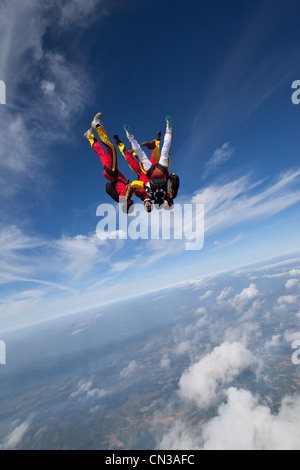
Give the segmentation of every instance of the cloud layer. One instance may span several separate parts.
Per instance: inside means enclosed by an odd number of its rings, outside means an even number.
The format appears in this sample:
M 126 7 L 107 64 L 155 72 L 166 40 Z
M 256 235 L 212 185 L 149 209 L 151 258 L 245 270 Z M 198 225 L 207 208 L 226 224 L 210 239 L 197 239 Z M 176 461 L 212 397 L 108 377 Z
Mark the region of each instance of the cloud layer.
M 298 423 L 300 415 L 300 396 L 297 392 L 299 373 L 293 364 L 292 357 L 293 350 L 298 347 L 300 335 L 299 310 L 300 293 L 298 279 L 300 275 L 298 271 L 299 259 L 295 258 L 237 271 L 231 277 L 227 275 L 227 284 L 221 287 L 219 278 L 214 276 L 198 285 L 200 306 L 195 309 L 194 317 L 190 319 L 190 323 L 174 328 L 175 340 L 174 355 L 184 355 L 189 357 L 191 363 L 181 374 L 176 392 L 165 408 L 165 416 L 170 416 L 170 409 L 182 410 L 178 415 L 184 416 L 185 409 L 188 417 L 196 406 L 198 421 L 194 418 L 185 420 L 181 417 L 175 418 L 157 444 L 160 449 L 210 450 L 223 449 L 267 450 L 290 449 L 299 450 L 300 433 Z M 274 412 L 274 394 L 276 389 L 287 392 L 277 402 Z M 283 386 L 279 379 L 279 375 L 286 378 Z M 169 361 L 176 360 L 169 352 Z

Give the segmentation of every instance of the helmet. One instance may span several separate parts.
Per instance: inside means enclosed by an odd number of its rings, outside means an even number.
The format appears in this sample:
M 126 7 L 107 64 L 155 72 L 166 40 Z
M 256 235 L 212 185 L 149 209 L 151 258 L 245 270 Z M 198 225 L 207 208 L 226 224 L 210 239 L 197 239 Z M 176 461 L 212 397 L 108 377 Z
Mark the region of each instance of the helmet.
M 154 191 L 153 196 L 155 203 L 160 205 L 164 203 L 165 195 L 166 197 L 166 193 L 162 188 L 158 188 Z
M 167 194 L 167 182 L 166 178 L 153 178 L 151 179 L 150 180 L 150 189 L 153 200 L 154 198 L 154 203 L 159 205 L 163 204 Z

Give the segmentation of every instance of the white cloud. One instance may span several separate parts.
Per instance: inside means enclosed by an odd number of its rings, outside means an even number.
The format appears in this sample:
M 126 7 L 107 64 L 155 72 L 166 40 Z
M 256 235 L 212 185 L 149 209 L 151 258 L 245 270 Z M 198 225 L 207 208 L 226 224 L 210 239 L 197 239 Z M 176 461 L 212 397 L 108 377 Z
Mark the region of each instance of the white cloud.
M 258 295 L 258 291 L 255 284 L 251 283 L 248 288 L 244 288 L 240 293 L 235 296 L 232 302 L 233 306 L 238 309 L 244 308 L 247 304 L 248 302 L 252 300 Z
M 286 290 L 287 289 L 291 289 L 299 283 L 299 280 L 294 278 L 290 279 L 285 283 Z
M 224 341 L 220 346 L 216 346 L 211 353 L 207 355 L 198 362 L 190 366 L 182 375 L 179 384 L 179 394 L 184 399 L 195 401 L 200 408 L 210 406 L 215 400 L 220 387 L 223 387 L 228 384 L 243 370 L 247 368 L 253 363 L 254 359 L 250 351 L 238 342 L 229 343 Z
M 13 450 L 18 448 L 18 446 L 22 441 L 30 426 L 30 420 L 27 420 L 22 423 L 14 428 L 8 435 L 4 440 L 2 444 L 0 444 L 0 450 Z
M 242 237 L 242 234 L 240 233 L 231 240 L 224 242 L 213 241 L 215 246 L 214 246 L 213 250 L 215 250 L 227 247 L 228 246 L 230 246 L 240 241 Z
M 65 273 L 73 278 L 79 278 L 92 270 L 95 266 L 108 261 L 109 256 L 103 248 L 107 245 L 105 241 L 99 239 L 94 233 L 90 235 L 78 235 L 74 237 L 64 237 L 50 244 L 53 246 L 53 258 L 56 259 L 60 271 Z
M 205 170 L 203 174 L 203 177 L 207 176 L 210 173 L 216 170 L 219 166 L 227 161 L 232 155 L 234 151 L 230 144 L 230 142 L 225 142 L 220 148 L 216 149 L 211 157 L 208 161 L 205 166 Z
M 71 126 L 77 113 L 82 110 L 86 99 L 87 79 L 85 73 L 81 69 L 80 64 L 75 64 L 68 62 L 66 58 L 61 54 L 48 51 L 43 55 L 43 65 L 44 75 L 47 76 L 47 80 L 42 80 L 40 84 L 43 95 L 37 104 L 36 115 L 46 129 L 46 133 L 39 129 L 47 138 L 51 133 L 51 138 L 55 138 L 54 133 L 55 131 L 58 137 L 62 137 Z M 64 129 L 62 133 L 61 127 L 64 123 Z
M 200 450 L 201 441 L 197 432 L 192 430 L 188 428 L 184 422 L 180 420 L 176 420 L 169 431 L 165 434 L 163 436 L 160 442 L 158 443 L 157 448 L 161 450 Z
M 273 415 L 269 407 L 265 405 L 260 405 L 257 397 L 255 397 L 248 391 L 231 388 L 227 392 L 228 398 L 228 402 L 220 406 L 219 411 L 219 415 L 208 422 L 204 427 L 202 431 L 202 437 L 204 441 L 203 449 L 208 450 L 212 449 L 225 450 L 278 450 L 282 449 L 291 450 L 300 450 L 300 430 L 299 426 L 300 412 L 300 396 L 284 397 L 278 415 Z
M 290 346 L 291 346 L 294 341 L 299 341 L 300 339 L 300 331 L 290 330 L 286 330 L 284 333 L 283 337 L 285 342 Z
M 126 378 L 134 374 L 135 371 L 137 370 L 138 366 L 137 362 L 134 360 L 132 360 L 126 367 L 121 370 L 120 374 L 121 378 Z
M 245 176 L 227 183 L 213 184 L 201 190 L 194 195 L 192 199 L 192 203 L 200 203 L 204 204 L 205 210 L 205 232 L 206 236 L 219 232 L 243 222 L 261 218 L 266 218 L 278 213 L 300 201 L 300 191 L 294 187 L 299 180 L 300 174 L 300 170 L 291 170 L 279 176 L 275 182 L 268 187 L 261 190 L 253 192 L 253 189 L 260 185 L 262 182 L 251 182 L 249 177 Z
M 248 320 L 247 315 L 246 318 L 242 314 L 239 318 L 237 323 L 232 326 L 227 326 L 222 334 L 225 341 L 232 342 L 237 341 L 245 345 L 251 344 L 251 340 L 253 340 L 253 338 L 257 338 L 261 335 L 259 323 L 253 321 L 253 319 Z
M 36 236 L 31 236 L 21 229 L 13 225 L 8 225 L 0 228 L 0 251 L 1 257 L 0 265 L 1 269 L 0 282 L 7 283 L 17 280 L 22 280 L 30 282 L 34 282 L 58 288 L 64 289 L 63 283 L 54 283 L 43 279 L 45 275 L 49 277 L 60 272 L 60 275 L 67 276 L 67 281 L 78 278 L 90 271 L 96 266 L 109 260 L 109 250 L 105 250 L 107 242 L 99 239 L 96 234 L 84 235 L 78 235 L 74 237 L 63 237 L 57 240 L 44 240 Z
M 196 429 L 191 429 L 181 420 L 176 420 L 169 431 L 163 437 L 157 447 L 160 449 L 179 450 L 279 450 L 300 450 L 300 432 L 299 424 L 300 414 L 300 395 L 287 396 L 282 399 L 278 413 L 274 414 L 266 404 L 261 404 L 259 397 L 246 390 L 230 387 L 226 392 L 227 402 L 220 405 L 218 411 L 218 415 Z
M 44 242 L 35 236 L 31 236 L 16 226 L 14 225 L 8 225 L 0 227 L 0 252 L 1 256 L 0 267 L 1 267 L 0 282 L 9 282 L 11 278 L 30 275 L 34 273 L 34 268 L 31 261 L 29 261 L 28 254 L 32 250 L 36 250 L 43 246 Z
M 58 35 L 71 25 L 79 32 L 78 27 L 83 26 L 109 14 L 116 3 L 111 1 L 109 6 L 101 0 L 70 0 L 55 2 L 48 0 L 25 0 L 21 2 L 17 0 L 2 0 L 0 7 L 0 76 L 7 86 L 7 105 L 0 107 L 0 118 L 1 122 L 0 137 L 1 196 L 10 201 L 21 188 L 32 191 L 32 180 L 36 181 L 33 188 L 45 191 L 49 182 L 49 172 L 45 172 L 49 159 L 43 157 L 48 152 L 49 144 L 65 138 L 65 133 L 69 130 L 88 99 L 91 88 L 88 84 L 86 68 L 78 61 L 74 63 L 67 59 L 67 52 L 61 52 L 58 47 L 54 52 L 49 49 L 44 39 L 45 33 L 53 30 Z
M 195 314 L 196 315 L 204 315 L 206 312 L 206 308 L 204 307 L 200 307 L 196 309 Z
M 66 237 L 56 240 L 50 240 L 31 236 L 21 229 L 15 226 L 7 226 L 0 229 L 0 284 L 18 285 L 15 293 L 2 294 L 0 304 L 0 318 L 7 324 L 12 320 L 14 324 L 23 325 L 26 321 L 42 321 L 44 317 L 48 317 L 51 311 L 53 316 L 93 307 L 111 299 L 116 289 L 124 295 L 124 291 L 128 292 L 128 287 L 126 283 L 118 287 L 105 287 L 104 283 L 109 283 L 111 279 L 104 274 L 109 267 L 110 257 L 118 253 L 118 241 L 111 241 L 114 248 L 107 246 L 107 241 L 99 240 L 95 234 Z M 103 275 L 99 282 L 99 266 Z M 19 322 L 11 319 L 18 316 Z
M 269 264 L 257 267 L 252 267 L 239 270 L 235 271 L 235 275 L 247 274 L 250 273 L 250 274 L 255 273 L 272 270 L 279 269 L 280 269 L 280 272 L 276 274 L 272 274 L 269 276 L 274 277 L 278 275 L 281 276 L 291 275 L 291 276 L 295 275 L 300 274 L 300 270 L 294 269 L 290 269 L 290 265 L 293 264 L 298 263 L 300 262 L 300 258 L 291 258 L 289 259 L 285 259 L 285 260 Z M 284 268 L 287 268 L 287 271 L 283 271 Z M 299 271 L 298 273 L 296 272 Z
M 277 299 L 277 303 L 280 304 L 293 304 L 297 302 L 297 296 L 295 295 L 283 295 L 285 296 L 281 296 Z
M 111 264 L 111 272 L 114 273 L 118 273 L 122 272 L 131 267 L 135 267 L 134 266 L 136 263 L 136 259 L 132 259 L 130 260 L 122 261 L 118 261 Z
M 115 0 L 110 0 L 109 3 L 104 0 L 65 0 L 60 3 L 59 15 L 57 15 L 58 25 L 64 29 L 72 27 L 76 23 L 77 27 L 85 27 L 100 17 L 105 17 L 109 15 L 112 9 L 115 4 Z M 51 5 L 51 1 L 47 4 Z
M 213 290 L 207 290 L 205 293 L 200 296 L 199 295 L 199 300 L 204 300 L 210 297 L 211 297 L 212 293 L 213 295 Z
M 73 398 L 79 396 L 83 396 L 86 398 L 101 398 L 107 395 L 108 393 L 106 390 L 98 388 L 93 388 L 93 384 L 92 380 L 86 380 L 88 381 L 81 380 L 77 385 L 77 390 L 71 393 L 70 397 Z
M 193 345 L 191 341 L 189 340 L 184 340 L 186 341 L 182 341 L 178 344 L 177 345 L 174 352 L 175 352 L 176 355 L 183 355 L 190 354 L 191 350 L 192 352 Z
M 216 299 L 218 302 L 222 301 L 228 297 L 231 292 L 233 292 L 233 288 L 231 286 L 227 286 L 229 287 L 224 288 L 221 292 L 216 298 Z
M 275 347 L 280 345 L 281 337 L 283 337 L 279 334 L 275 335 L 273 335 L 270 340 L 268 340 L 265 344 L 265 348 L 266 350 L 270 348 Z
M 292 268 L 294 269 L 290 270 L 289 274 L 292 276 L 300 276 L 300 269 L 298 269 Z
M 160 363 L 160 367 L 166 369 L 170 368 L 171 361 L 168 355 L 166 353 L 161 359 Z

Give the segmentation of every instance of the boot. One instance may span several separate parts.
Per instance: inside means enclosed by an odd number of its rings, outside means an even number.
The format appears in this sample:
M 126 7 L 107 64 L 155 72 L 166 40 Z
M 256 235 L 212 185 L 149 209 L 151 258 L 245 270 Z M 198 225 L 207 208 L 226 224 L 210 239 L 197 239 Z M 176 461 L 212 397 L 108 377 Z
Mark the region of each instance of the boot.
M 101 125 L 101 121 L 102 113 L 100 112 L 95 115 L 93 120 L 91 124 L 91 125 L 94 130 L 97 126 Z
M 92 128 L 89 128 L 88 131 L 87 130 L 84 134 L 84 137 L 88 138 L 89 137 L 93 134 L 93 132 Z
M 142 143 L 141 146 L 144 146 L 151 150 L 155 148 L 156 145 L 154 140 L 150 141 L 147 141 Z
M 126 133 L 127 137 L 131 137 L 133 135 L 130 129 L 129 125 L 124 125 L 124 129 Z
M 122 144 L 122 142 L 118 136 L 119 135 L 115 134 L 113 136 L 115 140 L 117 145 Z
M 170 116 L 166 116 L 167 128 L 170 129 L 172 128 L 172 118 Z

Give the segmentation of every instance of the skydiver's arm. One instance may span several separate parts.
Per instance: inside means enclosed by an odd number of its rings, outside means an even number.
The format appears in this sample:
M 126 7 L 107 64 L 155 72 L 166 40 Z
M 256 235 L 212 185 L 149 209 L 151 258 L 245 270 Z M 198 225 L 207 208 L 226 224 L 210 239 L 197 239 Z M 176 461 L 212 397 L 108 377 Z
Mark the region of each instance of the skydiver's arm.
M 141 191 L 145 189 L 145 185 L 144 182 L 140 181 L 134 181 L 130 183 L 127 188 L 126 191 L 125 195 L 126 199 L 130 199 L 134 191 Z

